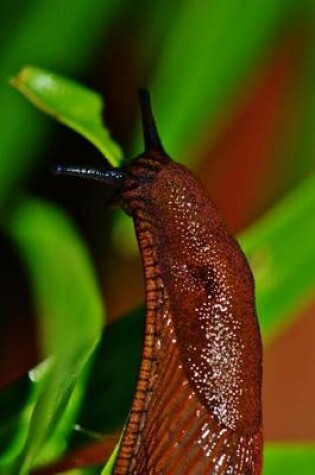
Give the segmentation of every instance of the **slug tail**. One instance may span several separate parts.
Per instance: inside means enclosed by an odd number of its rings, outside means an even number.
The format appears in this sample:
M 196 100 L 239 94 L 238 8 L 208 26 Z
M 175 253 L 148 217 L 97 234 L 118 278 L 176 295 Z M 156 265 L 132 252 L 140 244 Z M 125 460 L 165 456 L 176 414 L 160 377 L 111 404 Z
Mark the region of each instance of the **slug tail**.
M 136 395 L 121 446 L 121 450 L 114 469 L 114 475 L 181 475 L 185 474 L 242 475 L 261 475 L 262 465 L 261 461 L 262 439 L 262 431 L 252 434 L 243 435 L 219 424 L 213 414 L 201 403 L 189 384 L 180 362 L 179 350 L 174 340 L 174 331 L 168 334 L 163 327 L 156 327 L 154 332 L 161 343 L 160 350 L 152 350 L 147 346 L 145 347 L 146 365 L 142 364 Z M 164 323 L 172 330 L 169 315 Z M 156 348 L 156 343 L 152 342 L 151 349 Z

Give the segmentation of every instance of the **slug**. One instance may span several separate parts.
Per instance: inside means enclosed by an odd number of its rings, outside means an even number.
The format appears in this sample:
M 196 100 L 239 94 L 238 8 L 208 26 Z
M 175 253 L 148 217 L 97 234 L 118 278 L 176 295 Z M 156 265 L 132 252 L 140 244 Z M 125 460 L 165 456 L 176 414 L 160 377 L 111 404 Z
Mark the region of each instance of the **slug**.
M 188 474 L 257 475 L 261 473 L 263 439 L 261 397 L 262 371 L 262 345 L 255 309 L 253 277 L 245 257 L 235 239 L 229 234 L 221 216 L 197 178 L 185 167 L 171 160 L 161 144 L 152 112 L 149 93 L 142 89 L 140 97 L 145 147 L 145 152 L 120 169 L 97 169 L 57 166 L 55 173 L 91 178 L 114 187 L 114 200 L 133 218 L 144 269 L 145 281 L 146 321 L 142 359 L 135 394 L 113 471 L 114 475 Z

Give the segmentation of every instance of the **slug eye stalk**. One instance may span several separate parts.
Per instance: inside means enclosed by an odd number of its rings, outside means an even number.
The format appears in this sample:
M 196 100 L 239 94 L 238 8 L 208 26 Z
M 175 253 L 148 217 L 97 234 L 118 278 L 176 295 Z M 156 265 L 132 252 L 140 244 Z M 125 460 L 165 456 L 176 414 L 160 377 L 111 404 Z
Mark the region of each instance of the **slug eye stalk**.
M 143 131 L 145 150 L 146 153 L 153 150 L 162 154 L 165 154 L 164 148 L 162 144 L 158 133 L 156 124 L 152 109 L 150 94 L 147 89 L 142 88 L 138 92 L 141 110 L 142 125 Z
M 128 177 L 128 173 L 120 169 L 115 169 L 103 170 L 86 167 L 66 166 L 58 164 L 51 169 L 53 174 L 58 175 L 71 176 L 81 178 L 85 178 L 93 180 L 107 184 L 113 186 L 117 188 L 122 188 L 124 180 Z

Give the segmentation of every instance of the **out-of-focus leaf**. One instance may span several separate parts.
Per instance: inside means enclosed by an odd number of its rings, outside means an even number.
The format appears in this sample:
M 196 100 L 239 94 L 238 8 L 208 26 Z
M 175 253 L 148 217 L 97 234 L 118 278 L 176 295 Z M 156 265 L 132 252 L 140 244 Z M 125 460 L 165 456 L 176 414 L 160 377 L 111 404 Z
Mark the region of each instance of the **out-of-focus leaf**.
M 264 455 L 264 469 L 263 471 L 264 475 L 298 475 L 296 474 L 310 475 L 314 475 L 315 459 L 315 445 L 310 444 L 288 443 L 279 444 L 275 443 L 266 444 Z
M 315 4 L 311 1 L 311 8 L 308 17 L 310 27 L 309 32 L 309 44 L 307 52 L 307 64 L 304 71 L 301 83 L 297 85 L 293 97 L 295 102 L 294 117 L 294 123 L 291 125 L 292 129 L 292 136 L 289 141 L 286 133 L 285 137 L 287 147 L 285 156 L 287 167 L 281 174 L 285 183 L 294 182 L 302 178 L 308 173 L 314 170 L 314 160 L 315 138 L 313 131 L 315 127 Z
M 16 4 L 14 4 L 9 0 L 2 0 L 1 4 L 2 10 L 2 14 L 0 18 L 0 55 L 1 57 L 6 48 L 6 41 L 12 31 L 16 26 L 21 24 L 21 20 L 27 13 L 27 9 L 31 7 L 36 0 L 19 0 L 19 7 L 21 8 L 16 8 Z
M 27 8 L 23 9 L 23 15 L 11 31 L 11 35 L 6 38 L 0 61 L 0 97 L 1 109 L 5 115 L 1 123 L 0 136 L 0 203 L 2 203 L 12 188 L 23 175 L 38 151 L 43 139 L 47 132 L 48 122 L 43 121 L 42 117 L 17 95 L 7 84 L 7 80 L 19 70 L 24 64 L 37 64 L 42 67 L 72 75 L 77 74 L 91 62 L 97 45 L 108 30 L 110 22 L 125 3 L 120 0 L 46 0 L 42 2 L 36 1 L 28 2 Z M 11 8 L 17 9 L 15 2 L 11 2 Z
M 89 258 L 83 245 L 78 238 L 74 230 L 64 215 L 52 206 L 33 200 L 21 205 L 16 211 L 10 224 L 11 234 L 25 259 L 29 269 L 38 308 L 40 334 L 43 354 L 51 357 L 47 361 L 48 367 L 40 379 L 37 399 L 30 419 L 29 428 L 23 452 L 20 458 L 19 467 L 13 469 L 13 473 L 26 474 L 38 457 L 43 444 L 48 441 L 75 388 L 75 397 L 81 399 L 80 388 L 75 385 L 100 337 L 103 319 L 102 303 Z M 72 426 L 74 414 L 69 416 L 67 428 L 64 423 L 61 430 L 50 439 L 51 450 L 60 445 L 60 438 L 64 438 Z M 77 408 L 78 403 L 76 400 L 73 407 Z M 47 444 L 44 449 L 49 451 Z
M 25 412 L 27 409 L 30 393 L 32 392 L 32 385 L 27 375 L 15 383 L 0 390 L 0 463 L 4 463 L 4 459 L 10 460 L 17 452 L 21 443 L 21 433 L 25 428 Z M 3 453 L 5 453 L 5 457 L 1 457 Z
M 142 337 L 144 329 L 144 307 L 141 306 L 108 326 L 104 332 L 92 361 L 91 371 L 89 373 L 79 415 L 75 419 L 71 425 L 72 431 L 69 446 L 70 450 L 97 441 L 104 434 L 110 434 L 119 430 L 124 425 L 131 404 L 141 357 L 142 345 Z M 27 379 L 22 385 L 28 384 L 30 394 L 35 394 L 37 390 L 37 371 L 30 373 L 31 379 Z M 0 406 L 5 410 L 8 406 L 10 414 L 23 412 L 19 398 L 15 398 L 9 406 L 4 404 Z M 6 391 L 6 394 L 17 394 L 21 389 L 21 382 L 13 383 Z M 6 460 L 10 460 L 17 452 L 19 445 L 13 448 L 12 453 L 7 454 Z M 23 409 L 29 413 L 31 407 L 35 404 L 32 397 L 30 403 Z M 24 419 L 20 429 L 25 432 L 27 426 L 26 421 Z M 6 420 L 8 425 L 14 422 L 9 416 Z M 62 443 L 65 437 L 65 430 L 60 437 Z M 51 447 L 55 447 L 57 443 L 51 443 Z
M 102 121 L 102 116 L 103 102 L 101 96 L 93 91 L 63 77 L 35 67 L 25 67 L 11 80 L 11 84 L 15 87 L 31 101 L 36 106 L 43 111 L 76 131 L 82 135 L 95 145 L 113 166 L 118 166 L 122 157 L 122 153 L 119 147 L 111 138 Z
M 138 247 L 136 237 L 134 230 L 134 226 L 133 221 L 131 217 L 126 215 L 124 211 L 120 209 L 116 209 L 114 216 L 112 232 L 111 236 L 111 240 L 113 247 L 117 253 L 127 259 L 134 258 L 138 255 Z
M 151 82 L 155 108 L 158 112 L 158 120 L 162 138 L 168 152 L 179 160 L 188 163 L 190 152 L 198 142 L 206 126 L 210 128 L 208 133 L 213 134 L 220 122 L 218 117 L 237 91 L 242 79 L 261 57 L 276 33 L 280 23 L 292 10 L 292 3 L 281 0 L 260 0 L 246 5 L 240 0 L 232 2 L 228 0 L 214 1 L 202 0 L 198 2 L 184 1 L 178 9 L 178 13 L 171 29 L 164 39 L 154 77 Z
M 161 50 L 161 45 L 163 45 L 164 41 L 168 41 L 168 36 L 170 31 L 173 27 L 174 23 L 183 4 L 183 0 L 174 0 L 171 2 L 164 0 L 160 2 L 151 2 L 146 12 L 146 21 L 141 23 L 141 35 L 139 38 L 139 43 L 138 48 L 140 56 L 140 60 L 143 64 L 147 65 L 159 57 Z
M 315 286 L 315 248 L 314 244 L 315 226 L 315 220 L 311 218 L 315 215 L 315 174 L 313 174 L 297 188 L 243 234 L 240 238 L 241 245 L 250 262 L 255 277 L 258 314 L 264 339 L 268 340 L 276 334 L 284 325 L 289 323 L 288 317 L 293 316 L 298 308 L 308 303 L 314 294 Z
M 138 368 L 141 360 L 142 340 L 144 328 L 144 307 L 134 310 L 107 327 L 94 357 L 80 414 L 77 421 L 78 425 L 87 431 L 98 433 L 112 433 L 124 425 L 132 401 Z M 72 440 L 73 444 L 82 443 L 82 433 L 74 432 Z
M 117 434 L 116 436 L 102 437 L 92 440 L 85 444 L 81 444 L 78 448 L 69 451 L 61 458 L 51 463 L 39 467 L 32 471 L 32 475 L 53 475 L 66 472 L 71 469 L 79 466 L 82 470 L 88 468 L 92 470 L 98 475 L 99 475 L 105 463 L 110 457 L 116 446 L 119 441 L 119 437 Z

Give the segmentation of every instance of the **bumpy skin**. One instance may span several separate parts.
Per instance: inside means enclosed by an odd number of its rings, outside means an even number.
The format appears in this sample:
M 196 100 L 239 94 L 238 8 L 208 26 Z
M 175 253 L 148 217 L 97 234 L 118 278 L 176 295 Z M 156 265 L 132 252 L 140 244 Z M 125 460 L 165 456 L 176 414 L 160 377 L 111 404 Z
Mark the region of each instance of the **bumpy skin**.
M 143 355 L 136 392 L 113 474 L 190 474 L 194 475 L 211 474 L 257 475 L 261 473 L 262 431 L 261 399 L 262 355 L 261 341 L 255 311 L 253 278 L 246 260 L 237 243 L 229 234 L 219 214 L 198 180 L 184 167 L 171 161 L 165 156 L 153 152 L 138 158 L 128 167 L 129 177 L 125 181 L 122 191 L 122 204 L 126 211 L 133 216 L 145 272 L 146 324 Z

